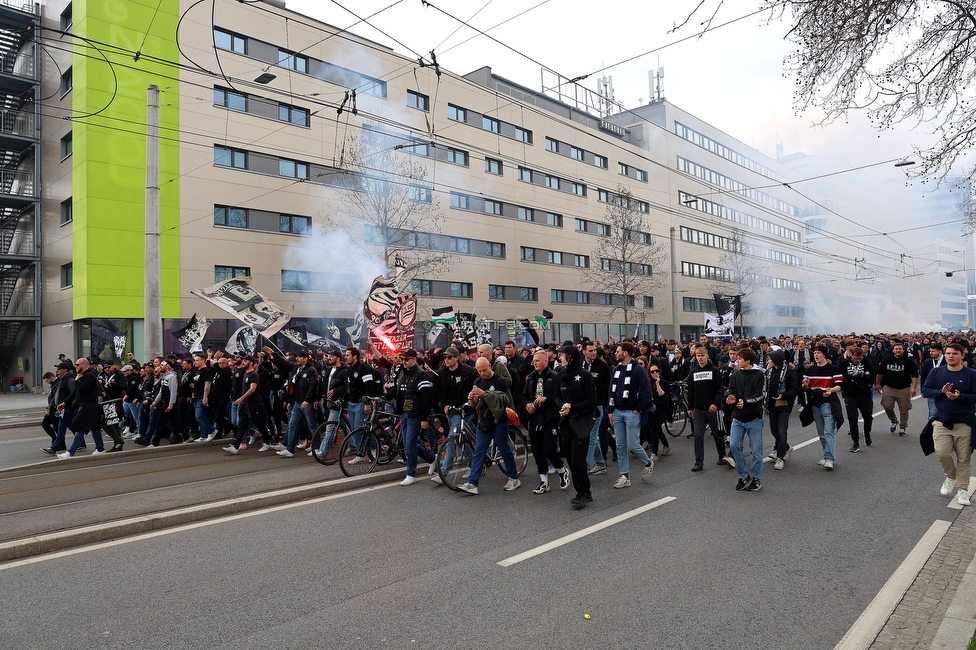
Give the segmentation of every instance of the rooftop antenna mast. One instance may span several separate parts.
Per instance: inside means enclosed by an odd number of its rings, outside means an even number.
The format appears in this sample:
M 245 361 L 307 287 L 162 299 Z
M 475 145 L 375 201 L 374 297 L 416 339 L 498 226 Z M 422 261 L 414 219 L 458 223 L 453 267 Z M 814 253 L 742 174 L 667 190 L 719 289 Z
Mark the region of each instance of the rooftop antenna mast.
M 652 102 L 658 102 L 663 100 L 663 88 L 664 68 L 660 64 L 660 59 L 658 56 L 658 67 L 656 71 L 649 71 L 649 83 L 650 97 L 652 98 Z

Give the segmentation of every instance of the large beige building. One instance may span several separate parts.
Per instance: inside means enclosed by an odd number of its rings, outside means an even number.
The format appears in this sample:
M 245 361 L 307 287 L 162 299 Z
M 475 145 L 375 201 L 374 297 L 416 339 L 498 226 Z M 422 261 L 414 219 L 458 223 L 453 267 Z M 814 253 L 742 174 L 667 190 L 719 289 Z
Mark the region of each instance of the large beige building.
M 166 351 L 181 349 L 171 333 L 195 313 L 216 319 L 207 340 L 217 346 L 237 326 L 191 292 L 228 277 L 251 275 L 255 286 L 318 334 L 349 324 L 371 279 L 398 253 L 409 262 L 425 255 L 429 263 L 409 273 L 420 300 L 420 321 L 428 319 L 431 308 L 447 306 L 496 321 L 495 338 L 507 338 L 505 320 L 554 313 L 550 339 L 621 336 L 626 303 L 629 332 L 642 325 L 641 336 L 689 337 L 700 331 L 714 291 L 747 293 L 747 331 L 775 334 L 803 329 L 803 206 L 783 183 L 791 171 L 662 99 L 632 110 L 605 113 L 510 83 L 486 67 L 463 76 L 400 55 L 382 46 L 283 8 L 282 3 L 217 0 L 212 13 L 185 1 L 163 0 L 157 8 L 131 2 L 100 3 L 52 1 L 44 5 L 38 41 L 46 56 L 38 81 L 45 100 L 41 124 L 41 364 L 51 366 L 57 354 L 110 356 L 115 345 L 143 354 L 147 86 L 155 84 L 160 92 L 162 305 Z M 641 224 L 628 232 L 628 259 L 609 258 L 605 247 L 620 234 L 606 224 L 622 185 Z M 629 277 L 639 290 L 624 295 L 614 270 L 631 261 Z M 388 221 L 364 218 L 361 206 L 372 203 L 394 213 Z M 730 253 L 730 242 L 740 241 L 740 253 Z

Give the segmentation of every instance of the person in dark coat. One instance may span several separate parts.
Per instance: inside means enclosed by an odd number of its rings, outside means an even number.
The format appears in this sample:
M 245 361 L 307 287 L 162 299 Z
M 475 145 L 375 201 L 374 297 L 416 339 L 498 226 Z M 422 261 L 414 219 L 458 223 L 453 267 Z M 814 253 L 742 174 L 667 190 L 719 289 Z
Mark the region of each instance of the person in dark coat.
M 101 414 L 99 409 L 98 400 L 100 391 L 96 375 L 87 358 L 81 358 L 75 364 L 78 372 L 75 381 L 75 391 L 68 396 L 65 402 L 58 404 L 57 409 L 63 411 L 70 409 L 74 409 L 74 416 L 70 425 L 75 434 L 71 447 L 67 451 L 56 454 L 58 458 L 63 459 L 73 457 L 77 450 L 84 445 L 86 433 L 91 432 L 97 449 L 91 455 L 99 455 L 105 452 L 102 436 L 99 427 Z

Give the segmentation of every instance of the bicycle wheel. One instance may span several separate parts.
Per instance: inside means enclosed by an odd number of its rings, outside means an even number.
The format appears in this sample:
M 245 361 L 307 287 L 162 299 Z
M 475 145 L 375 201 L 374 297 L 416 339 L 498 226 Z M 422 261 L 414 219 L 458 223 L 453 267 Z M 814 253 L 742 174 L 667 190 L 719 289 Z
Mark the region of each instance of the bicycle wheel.
M 674 410 L 670 418 L 665 421 L 665 428 L 668 434 L 672 437 L 679 437 L 684 431 L 688 424 L 687 409 L 687 405 L 682 398 L 675 401 Z
M 518 475 L 521 476 L 527 467 L 529 455 L 529 444 L 525 435 L 518 427 L 512 426 L 509 434 L 514 443 L 514 448 L 513 452 L 515 457 Z
M 377 465 L 378 452 L 380 448 L 379 441 L 375 433 L 360 427 L 348 435 L 341 445 L 339 453 L 339 462 L 342 472 L 349 477 L 364 475 L 370 473 Z
M 325 422 L 317 428 L 312 437 L 312 454 L 316 461 L 324 465 L 332 465 L 338 462 L 341 448 L 343 442 L 349 433 L 348 424 L 340 418 L 339 422 L 333 423 Z M 331 436 L 331 439 L 326 442 L 324 454 L 322 449 L 323 445 L 323 437 L 327 435 L 330 423 L 334 425 L 335 429 Z
M 377 465 L 386 465 L 402 454 L 402 450 L 397 439 L 397 434 L 389 429 L 385 429 L 378 435 L 379 445 L 377 456 Z
M 474 449 L 471 443 L 467 440 L 459 444 L 456 437 L 450 437 L 440 445 L 436 458 L 438 472 L 444 484 L 454 491 L 459 491 L 459 485 L 469 481 L 470 468 L 474 453 Z M 448 459 L 446 471 L 444 459 Z

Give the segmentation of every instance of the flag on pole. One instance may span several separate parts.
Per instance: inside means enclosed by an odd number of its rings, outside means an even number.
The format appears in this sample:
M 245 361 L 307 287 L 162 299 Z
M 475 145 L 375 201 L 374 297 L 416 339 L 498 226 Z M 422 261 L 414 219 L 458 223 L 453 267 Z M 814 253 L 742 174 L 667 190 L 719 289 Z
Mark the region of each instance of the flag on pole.
M 193 352 L 199 349 L 206 334 L 210 326 L 210 322 L 204 317 L 198 319 L 195 312 L 187 324 L 181 329 L 172 333 L 188 351 Z
M 351 340 L 351 345 L 359 349 L 363 349 L 363 341 L 366 328 L 366 322 L 362 313 L 356 313 L 353 324 L 345 328 Z
M 454 326 L 456 324 L 457 320 L 452 306 L 441 308 L 436 308 L 432 309 L 432 320 L 434 324 L 443 326 L 448 325 Z
M 521 319 L 521 323 L 525 331 L 526 335 L 526 345 L 529 345 L 528 341 L 528 337 L 531 337 L 535 345 L 539 344 L 540 340 L 539 336 L 532 324 L 528 319 Z
M 239 328 L 234 332 L 228 340 L 225 349 L 231 354 L 251 355 L 255 352 L 257 344 L 258 334 L 255 330 L 246 325 Z
M 709 337 L 722 337 L 734 335 L 734 325 L 735 313 L 731 311 L 725 314 L 715 315 L 707 313 L 704 314 L 704 334 Z
M 713 293 L 717 314 L 726 314 L 730 312 L 734 312 L 734 317 L 738 317 L 741 312 L 741 295 L 725 295 Z
M 190 293 L 199 297 L 229 313 L 257 332 L 267 337 L 272 336 L 289 322 L 292 309 L 283 310 L 252 287 L 250 277 L 240 277 L 221 282 L 204 289 L 190 291 Z
M 549 321 L 546 317 L 542 316 L 537 316 L 533 318 L 538 325 L 540 329 L 545 330 L 549 330 Z
M 440 333 L 445 329 L 445 325 L 435 324 L 433 326 L 428 334 L 428 341 L 430 345 L 433 345 Z

